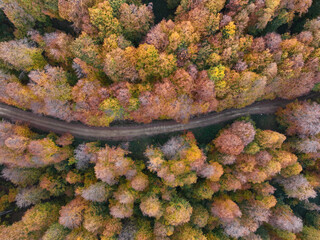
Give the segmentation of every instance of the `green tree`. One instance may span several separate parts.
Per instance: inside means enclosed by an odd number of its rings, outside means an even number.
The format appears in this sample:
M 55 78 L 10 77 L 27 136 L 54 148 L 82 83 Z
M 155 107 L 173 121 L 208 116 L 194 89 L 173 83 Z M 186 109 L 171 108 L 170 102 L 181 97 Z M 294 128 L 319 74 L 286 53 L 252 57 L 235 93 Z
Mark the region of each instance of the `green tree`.
M 91 22 L 99 31 L 98 35 L 102 41 L 105 37 L 109 37 L 112 34 L 118 34 L 121 30 L 120 24 L 117 18 L 114 17 L 114 14 L 113 9 L 110 5 L 109 1 L 104 1 L 100 3 L 89 9 L 89 13 Z
M 45 233 L 42 238 L 44 239 L 42 240 L 64 240 L 67 235 L 68 235 L 69 231 L 68 229 L 58 223 L 55 223 L 51 225 Z

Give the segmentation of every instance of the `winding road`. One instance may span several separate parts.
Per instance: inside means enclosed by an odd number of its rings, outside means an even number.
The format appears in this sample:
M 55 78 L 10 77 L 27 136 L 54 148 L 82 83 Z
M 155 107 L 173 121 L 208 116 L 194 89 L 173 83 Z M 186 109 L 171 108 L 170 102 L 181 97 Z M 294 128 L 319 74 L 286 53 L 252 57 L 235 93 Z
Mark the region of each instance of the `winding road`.
M 272 101 L 261 101 L 241 109 L 229 109 L 218 113 L 214 112 L 192 118 L 188 123 L 184 124 L 178 123 L 172 120 L 158 121 L 147 124 L 125 124 L 121 126 L 105 127 L 91 127 L 80 123 L 74 122 L 69 123 L 56 119 L 21 110 L 17 108 L 0 103 L 0 117 L 26 122 L 31 126 L 46 131 L 51 131 L 57 133 L 69 133 L 78 138 L 92 140 L 113 140 L 118 141 L 123 140 L 127 141 L 148 136 L 187 130 L 219 123 L 237 118 L 242 116 L 254 114 L 270 114 L 275 112 L 279 107 L 283 107 L 294 100 L 285 100 L 277 99 Z M 310 98 L 320 97 L 320 93 L 312 93 L 298 99 L 303 100 Z

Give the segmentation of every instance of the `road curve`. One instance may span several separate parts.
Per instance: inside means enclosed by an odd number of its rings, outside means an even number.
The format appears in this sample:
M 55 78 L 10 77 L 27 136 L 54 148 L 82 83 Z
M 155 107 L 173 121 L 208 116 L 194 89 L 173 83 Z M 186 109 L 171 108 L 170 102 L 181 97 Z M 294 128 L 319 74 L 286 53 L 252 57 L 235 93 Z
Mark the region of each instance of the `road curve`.
M 158 121 L 147 124 L 125 124 L 121 126 L 107 127 L 91 127 L 80 123 L 74 122 L 69 123 L 56 119 L 21 110 L 17 108 L 0 103 L 0 117 L 26 122 L 32 127 L 47 131 L 51 131 L 57 133 L 69 133 L 76 137 L 83 139 L 96 140 L 113 140 L 117 141 L 124 140 L 128 141 L 143 137 L 186 130 L 212 125 L 237 118 L 241 116 L 256 114 L 270 114 L 276 112 L 277 109 L 293 101 L 289 100 L 281 100 L 277 99 L 272 101 L 261 101 L 241 109 L 230 109 L 217 113 L 215 112 L 192 118 L 188 123 L 184 124 L 178 123 L 172 120 Z M 298 99 L 302 100 L 316 97 L 320 97 L 320 93 L 312 93 Z

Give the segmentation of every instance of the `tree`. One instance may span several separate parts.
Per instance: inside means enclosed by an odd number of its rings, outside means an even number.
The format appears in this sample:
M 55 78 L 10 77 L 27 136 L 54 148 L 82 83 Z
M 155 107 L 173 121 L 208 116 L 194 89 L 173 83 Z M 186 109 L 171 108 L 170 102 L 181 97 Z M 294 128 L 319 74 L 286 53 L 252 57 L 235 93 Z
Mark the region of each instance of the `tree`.
M 122 221 L 121 223 L 120 219 L 109 217 L 105 220 L 105 227 L 103 232 L 103 236 L 107 238 L 109 237 L 109 238 L 114 236 L 120 234 L 122 227 Z
M 249 201 L 247 204 L 247 202 L 241 207 L 243 214 L 244 214 L 250 217 L 251 219 L 260 224 L 264 222 L 268 222 L 271 213 L 270 209 L 265 206 L 258 201 Z
M 226 154 L 233 155 L 238 155 L 242 152 L 244 148 L 244 144 L 241 139 L 241 138 L 227 130 L 224 130 L 219 136 L 219 137 L 214 140 L 214 143 L 217 148 L 219 152 Z
M 134 190 L 139 191 L 143 191 L 147 189 L 149 185 L 149 180 L 148 176 L 141 172 L 139 172 L 131 179 L 130 180 L 130 185 Z
M 298 12 L 300 15 L 301 16 L 302 14 L 307 12 L 309 7 L 310 7 L 312 3 L 313 2 L 309 0 L 305 1 L 301 1 L 301 0 L 296 1 L 288 0 L 289 1 L 285 1 L 285 3 L 282 3 L 289 9 Z
M 28 210 L 27 211 L 23 216 L 21 221 L 25 224 L 29 231 L 42 231 L 46 230 L 49 226 L 58 220 L 60 206 L 57 204 L 50 203 L 46 202 L 48 203 L 43 203 L 35 205 L 35 206 Z
M 153 23 L 153 20 L 154 16 L 152 11 L 152 7 L 151 7 L 144 5 L 137 6 L 133 4 L 127 5 L 129 4 L 123 3 L 125 4 L 122 4 L 119 10 L 120 14 L 119 22 L 123 28 L 123 33 L 126 38 L 132 41 L 139 41 L 148 31 Z
M 305 26 L 305 30 L 311 31 L 313 35 L 314 39 L 312 46 L 318 47 L 320 43 L 320 37 L 318 29 L 319 29 L 320 26 L 318 17 L 317 19 L 313 19 L 306 22 Z
M 29 109 L 32 107 L 32 103 L 34 103 L 37 99 L 37 98 L 27 86 L 21 84 L 19 80 L 13 75 L 5 74 L 1 71 L 0 72 L 0 78 L 1 86 L 3 86 L 2 90 L 1 91 L 1 98 L 0 96 L 1 101 L 7 104 L 16 106 L 23 109 Z
M 131 158 L 125 156 L 128 152 L 120 148 L 110 147 L 106 145 L 105 147 L 97 152 L 97 159 L 96 164 L 94 168 L 95 169 L 96 177 L 100 179 L 110 185 L 115 185 L 118 181 L 120 176 L 126 176 L 128 177 L 136 174 L 136 170 L 133 162 Z
M 136 224 L 134 220 L 129 220 L 124 222 L 123 227 L 119 235 L 119 239 L 133 239 L 135 240 L 134 237 L 137 230 L 137 228 Z
M 192 227 L 190 224 L 185 224 L 176 228 L 174 235 L 173 233 L 172 239 L 177 240 L 189 239 L 193 239 L 206 240 L 207 239 L 202 232 L 202 231 L 197 228 Z
M 100 64 L 99 54 L 99 50 L 98 46 L 94 43 L 94 41 L 88 34 L 84 33 L 83 33 L 71 43 L 70 49 L 74 57 L 76 57 L 80 59 L 90 65 L 95 67 L 99 67 L 101 63 Z
M 223 164 L 224 165 L 230 165 L 234 163 L 235 163 L 236 159 L 236 156 L 233 155 L 219 154 L 219 163 Z
M 76 198 L 70 201 L 67 205 L 63 206 L 59 212 L 60 213 L 59 222 L 62 225 L 70 229 L 76 228 L 80 226 L 83 220 L 83 216 L 84 212 L 87 207 L 87 204 L 85 200 L 80 197 L 76 197 Z
M 226 2 L 225 0 L 219 0 L 217 1 L 213 0 L 210 0 L 206 1 L 206 6 L 210 11 L 211 12 L 220 12 L 223 8 Z
M 32 107 L 32 111 L 39 114 L 43 114 L 55 117 L 63 120 L 68 122 L 76 120 L 75 119 L 72 111 L 72 105 L 70 102 L 58 100 L 56 99 L 47 99 L 49 98 L 45 99 L 43 105 L 45 106 L 40 106 L 43 104 L 34 104 Z
M 320 149 L 320 143 L 316 139 L 312 139 L 306 138 L 307 139 L 302 139 L 297 142 L 296 143 L 294 146 L 297 150 L 298 152 L 303 153 L 317 153 Z
M 266 166 L 272 159 L 272 155 L 268 152 L 265 150 L 261 151 L 260 151 L 255 155 L 255 159 L 258 165 L 262 166 Z
M 242 221 L 237 219 L 238 220 L 233 221 L 229 223 L 224 226 L 224 232 L 228 235 L 235 238 L 244 237 L 250 234 L 250 232 L 249 228 L 245 226 Z
M 95 156 L 94 154 L 97 149 L 98 151 L 98 149 L 95 145 L 97 144 L 94 142 L 90 142 L 92 143 L 83 143 L 78 145 L 76 149 L 75 147 L 74 154 L 74 156 L 77 161 L 76 164 L 76 168 L 81 170 L 87 168 L 92 157 L 93 158 Z
M 188 72 L 183 69 L 178 69 L 174 74 L 171 81 L 175 84 L 176 90 L 178 93 L 179 94 L 184 94 L 191 95 L 191 91 L 193 90 L 194 84 L 194 79 L 190 76 Z
M 69 85 L 66 73 L 60 68 L 46 66 L 44 71 L 33 71 L 29 73 L 29 77 L 31 81 L 28 84 L 28 86 L 35 96 L 37 96 L 40 100 L 37 107 L 33 108 L 34 112 L 43 113 L 63 119 L 67 121 L 74 120 L 71 111 L 71 103 L 69 102 L 72 98 L 71 93 L 71 86 Z
M 212 204 L 211 211 L 212 214 L 217 217 L 223 222 L 225 223 L 229 223 L 235 220 L 235 218 L 240 217 L 241 217 L 242 213 L 239 208 L 237 204 L 230 199 L 222 197 L 223 198 L 215 198 Z
M 25 188 L 20 190 L 16 197 L 16 202 L 17 206 L 21 208 L 36 204 L 41 202 L 41 200 L 48 199 L 49 197 L 49 192 L 39 187 L 28 187 L 30 188 Z
M 183 135 L 184 141 L 179 143 L 180 139 L 176 143 L 176 139 L 170 140 L 165 145 L 164 149 L 166 153 L 171 155 L 173 152 L 170 151 L 178 151 L 175 156 L 171 159 L 165 160 L 163 154 L 159 148 L 149 147 L 145 152 L 145 154 L 149 160 L 148 161 L 148 169 L 157 173 L 158 177 L 162 178 L 165 184 L 172 187 L 194 184 L 197 180 L 197 172 L 199 173 L 206 166 L 205 163 L 206 158 L 203 153 L 196 144 L 196 141 L 192 133 L 187 133 L 184 137 Z M 212 163 L 211 172 L 205 173 L 206 177 L 216 180 L 221 176 L 221 172 L 222 170 L 220 165 L 216 163 Z M 168 147 L 172 143 L 181 144 L 179 149 L 175 149 L 180 145 Z M 185 146 L 181 145 L 184 144 Z
M 299 232 L 302 230 L 303 224 L 301 219 L 295 216 L 289 206 L 285 205 L 278 205 L 278 206 L 272 209 L 272 214 L 270 218 L 269 219 L 269 224 L 270 224 L 274 227 L 282 230 L 289 231 L 295 233 Z
M 8 166 L 22 167 L 24 168 L 37 167 L 60 162 L 66 159 L 71 156 L 71 150 L 69 146 L 64 147 L 60 148 L 49 138 L 42 138 L 38 135 L 34 133 L 25 125 L 15 125 L 4 122 L 0 124 L 5 134 L 2 135 L 2 146 L 0 147 L 1 155 L 0 161 Z
M 160 53 L 153 45 L 146 44 L 142 44 L 137 48 L 136 55 L 136 69 L 138 70 L 140 78 L 144 80 L 150 80 L 154 78 L 158 79 L 161 78 L 167 77 L 175 70 L 176 66 L 176 59 L 172 54 L 168 55 L 164 53 Z
M 124 218 L 128 218 L 132 216 L 133 214 L 133 203 L 127 204 L 123 204 L 117 201 L 109 201 L 109 203 L 110 213 L 113 217 L 122 219 Z
M 315 102 L 310 103 L 308 102 L 296 102 L 289 104 L 283 109 L 281 109 L 277 112 L 278 120 L 282 125 L 287 127 L 286 133 L 289 135 L 294 135 L 296 134 L 302 136 L 309 135 L 313 136 L 320 133 L 320 126 L 319 121 L 320 105 Z
M 222 32 L 223 38 L 227 38 L 225 39 L 231 38 L 235 35 L 236 31 L 236 26 L 233 21 L 229 22 L 222 30 Z
M 281 175 L 286 178 L 291 177 L 297 175 L 303 170 L 302 166 L 298 163 L 295 163 L 281 170 Z
M 122 35 L 111 34 L 110 36 L 104 39 L 103 44 L 103 51 L 104 49 L 105 53 L 108 53 L 117 48 L 124 49 L 125 49 L 128 47 L 132 46 L 132 43 L 128 40 Z
M 99 30 L 98 36 L 102 39 L 106 38 L 112 34 L 116 34 L 120 32 L 120 24 L 117 18 L 114 17 L 113 9 L 110 5 L 109 1 L 104 1 L 99 3 L 91 8 L 88 9 L 91 23 Z
M 302 231 L 301 234 L 301 239 L 304 240 L 311 239 L 309 240 L 314 240 L 319 239 L 320 235 L 320 230 L 316 228 L 312 227 L 305 226 Z
M 81 196 L 85 199 L 89 201 L 98 202 L 105 202 L 108 198 L 110 195 L 110 187 L 106 184 L 102 182 L 98 182 L 89 186 L 89 187 L 83 190 Z
M 169 225 L 177 226 L 189 222 L 190 218 L 191 217 L 193 208 L 192 207 L 188 201 L 182 198 L 177 198 L 173 199 L 165 205 L 164 212 L 163 216 L 165 221 L 167 221 Z
M 279 179 L 279 183 L 283 186 L 286 193 L 289 197 L 297 198 L 300 200 L 306 200 L 309 198 L 314 198 L 318 195 L 316 193 L 305 177 L 302 175 L 296 175 L 288 178 Z
M 108 97 L 107 89 L 103 88 L 97 79 L 91 81 L 87 79 L 80 79 L 77 83 L 72 90 L 72 94 L 73 100 L 76 105 L 76 113 L 79 117 L 78 118 L 86 124 L 91 125 L 108 126 L 110 120 L 106 118 L 105 114 L 98 109 L 102 101 Z
M 261 131 L 261 130 L 256 132 L 256 139 L 261 148 L 265 149 L 266 148 L 272 148 L 270 149 L 276 148 L 280 148 L 285 140 L 286 139 L 285 135 L 278 133 L 274 131 L 269 130 L 265 130 Z
M 107 118 L 108 118 L 108 123 L 109 123 L 117 119 L 121 119 L 123 118 L 125 114 L 125 110 L 118 99 L 113 97 L 111 97 L 106 99 L 102 102 L 101 103 L 99 109 L 105 113 Z
M 148 164 L 148 168 L 151 172 L 155 172 L 159 171 L 161 167 L 165 161 L 163 154 L 163 153 L 159 148 L 155 148 L 151 146 L 149 147 L 148 147 L 144 153 L 144 154 L 149 160 Z
M 193 93 L 197 102 L 201 102 L 199 103 L 205 102 L 210 104 L 210 108 L 208 109 L 216 110 L 217 104 L 218 104 L 216 99 L 215 88 L 214 83 L 209 79 L 207 71 L 202 71 L 198 73 L 198 76 L 194 82 L 194 88 Z
M 185 141 L 182 136 L 176 136 L 178 137 L 173 137 L 169 139 L 166 143 L 161 146 L 161 150 L 166 158 L 171 159 L 172 159 L 176 158 L 180 151 L 188 147 L 187 143 Z
M 83 181 L 83 176 L 78 172 L 80 171 L 74 170 L 73 171 L 69 171 L 67 174 L 65 179 L 67 180 L 65 181 L 71 184 L 79 183 Z
M 281 98 L 290 99 L 294 99 L 300 96 L 308 94 L 314 87 L 316 83 L 318 83 L 319 79 L 318 81 L 317 73 L 313 72 L 302 72 L 295 74 L 298 76 L 294 76 L 288 79 L 281 79 L 281 88 L 277 89 L 277 95 L 283 97 Z M 291 86 L 290 91 L 284 91 L 289 87 L 287 86 Z
M 219 191 L 220 185 L 218 182 L 213 182 L 209 180 L 205 180 L 205 181 L 198 180 L 196 184 L 192 187 L 192 191 L 193 195 L 191 196 L 190 197 L 201 200 L 207 199 L 211 199 L 214 193 Z M 187 190 L 191 190 L 187 188 Z
M 160 51 L 162 51 L 166 49 L 169 43 L 169 36 L 168 31 L 170 31 L 174 26 L 175 25 L 173 21 L 171 20 L 167 20 L 169 21 L 162 20 L 162 21 L 150 29 L 146 36 L 146 40 L 145 40 L 147 44 L 152 45 L 157 49 Z
M 3 10 L 5 14 L 10 21 L 12 23 L 13 23 L 16 29 L 14 33 L 16 37 L 20 38 L 25 36 L 29 30 L 33 28 L 35 24 L 35 19 L 21 7 L 17 1 L 13 1 L 5 0 L 0 3 L 0 6 Z
M 285 168 L 297 162 L 298 159 L 297 156 L 289 152 L 280 150 L 280 151 L 275 152 L 274 157 L 281 165 L 282 168 Z
M 106 225 L 105 216 L 101 215 L 93 206 L 91 206 L 85 210 L 84 216 L 83 227 L 88 231 L 96 235 L 100 234 L 104 231 L 105 223 Z
M 131 189 L 130 188 L 127 184 L 121 184 L 117 189 L 117 190 L 113 192 L 113 198 L 118 202 L 122 204 L 129 205 L 133 204 L 137 197 L 136 192 Z
M 51 33 L 47 33 L 43 36 L 43 40 L 45 43 L 45 51 L 48 57 L 58 62 L 64 63 L 66 64 L 71 60 L 72 56 L 72 54 L 70 50 L 70 45 L 72 42 L 72 37 L 62 32 L 55 32 Z
M 68 240 L 78 239 L 95 240 L 97 239 L 95 235 L 92 233 L 83 228 L 75 228 L 67 235 L 65 239 Z
M 2 225 L 0 229 L 0 236 L 9 240 L 22 239 L 26 239 L 30 238 L 29 233 L 30 233 L 23 222 L 21 221 L 18 222 L 6 227 Z
M 231 79 L 223 79 L 221 83 L 222 91 L 221 96 L 225 90 L 226 91 L 229 92 L 229 96 L 226 96 L 224 100 L 225 101 L 232 99 L 234 107 L 235 105 L 237 108 L 241 108 L 247 105 L 254 103 L 258 99 L 263 96 L 263 92 L 265 88 L 267 78 L 251 71 L 244 71 L 239 74 L 232 70 L 231 70 L 226 77 Z M 218 96 L 218 91 L 217 94 Z
M 145 196 L 145 197 L 141 199 L 140 208 L 144 216 L 154 217 L 157 219 L 158 219 L 162 216 L 163 212 L 162 204 L 158 197 L 154 196 Z
M 137 230 L 135 234 L 134 235 L 134 240 L 142 239 L 143 240 L 152 239 L 154 237 L 151 225 L 151 222 L 146 219 L 142 218 L 141 219 L 137 219 L 137 225 L 136 223 L 137 229 Z
M 117 48 L 108 53 L 105 57 L 104 62 L 104 71 L 114 82 L 123 81 L 135 82 L 138 78 L 138 73 L 136 69 L 135 68 L 135 63 L 131 57 L 131 52 L 135 50 L 129 47 L 124 50 L 120 49 L 122 48 Z
M 236 121 L 229 128 L 232 133 L 237 135 L 241 139 L 245 146 L 246 145 L 247 145 L 253 141 L 255 137 L 255 131 L 254 127 L 250 122 L 240 121 Z
M 66 190 L 66 182 L 62 177 L 54 175 L 55 174 L 49 175 L 51 174 L 44 174 L 40 179 L 40 181 L 39 186 L 43 189 L 47 190 L 49 193 L 50 191 L 50 195 L 56 196 L 60 196 L 64 194 Z
M 49 9 L 48 10 L 48 5 L 42 4 L 42 2 L 40 1 L 34 1 L 33 4 L 28 1 L 22 1 L 16 0 L 18 1 L 12 1 L 14 2 L 22 9 L 25 11 L 25 14 L 30 14 L 35 21 L 42 22 L 46 22 L 47 19 L 46 18 L 45 14 L 47 14 Z M 4 2 L 10 2 L 6 0 L 5 0 Z M 19 17 L 25 17 L 23 15 Z M 46 11 L 47 9 L 47 13 Z M 56 3 L 57 5 L 57 2 Z
M 140 5 L 141 3 L 141 1 L 139 0 L 132 0 L 134 1 L 128 0 L 109 0 L 110 6 L 112 7 L 114 16 L 118 18 L 119 18 L 120 13 L 119 11 L 122 4 L 127 3 L 132 3 L 136 5 Z
M 69 231 L 68 229 L 58 223 L 53 223 L 48 229 L 43 236 L 43 240 L 64 240 L 67 235 L 68 235 Z
M 209 213 L 207 209 L 201 205 L 195 205 L 197 206 L 193 206 L 193 210 L 191 218 L 191 222 L 196 225 L 200 228 L 202 228 L 206 226 L 208 222 L 210 215 L 209 217 Z
M 66 134 L 62 134 L 55 142 L 59 145 L 64 147 L 70 145 L 71 145 L 74 140 L 74 137 L 69 133 L 64 133 Z
M 318 186 L 318 177 L 313 171 L 318 169 L 317 163 L 305 160 L 310 157 L 299 153 L 300 165 L 297 156 L 290 152 L 295 150 L 294 144 L 298 142 L 297 138 L 289 139 L 288 143 L 282 144 L 284 138 L 276 132 L 264 132 L 259 129 L 255 130 L 250 120 L 237 121 L 221 131 L 220 135 L 226 131 L 238 137 L 243 142 L 250 142 L 239 155 L 229 155 L 220 153 L 212 143 L 200 150 L 193 133 L 176 136 L 161 146 L 151 146 L 144 152 L 147 159 L 147 169 L 141 160 L 128 158 L 128 151 L 118 147 L 99 147 L 96 142 L 90 142 L 77 147 L 74 153 L 77 157 L 49 166 L 38 165 L 33 177 L 31 168 L 4 168 L 3 173 L 10 181 L 15 182 L 26 188 L 20 188 L 18 193 L 12 188 L 0 195 L 0 206 L 4 209 L 16 199 L 18 206 L 22 207 L 37 204 L 44 200 L 49 204 L 56 205 L 51 197 L 57 196 L 67 204 L 61 208 L 57 204 L 55 214 L 60 210 L 60 215 L 47 222 L 46 213 L 37 212 L 28 218 L 28 225 L 23 220 L 7 227 L 0 227 L 0 237 L 9 234 L 9 239 L 71 239 L 75 238 L 86 239 L 103 239 L 127 238 L 139 240 L 144 239 L 184 239 L 190 236 L 202 239 L 220 239 L 231 238 L 258 239 L 256 235 L 266 228 L 263 236 L 291 239 L 301 237 L 304 233 L 295 235 L 302 229 L 302 222 L 284 202 L 292 204 L 297 209 L 296 200 L 303 201 L 316 196 L 314 187 Z M 0 148 L 3 152 L 2 157 L 16 159 L 16 155 L 40 156 L 45 159 L 55 150 L 55 142 L 60 142 L 61 138 L 53 134 L 48 135 L 44 142 L 50 140 L 53 148 L 35 147 L 29 150 L 31 142 L 44 140 L 37 134 L 33 133 L 25 126 L 1 122 L 0 127 Z M 306 209 L 308 218 L 307 225 L 317 226 L 317 216 L 310 216 L 311 212 L 319 208 L 316 204 L 306 202 L 299 205 Z M 85 170 L 77 170 L 77 159 L 84 159 L 87 165 Z M 258 143 L 262 146 L 253 153 L 248 153 L 246 148 Z M 30 140 L 25 146 L 13 138 L 19 136 Z M 283 194 L 270 185 L 269 180 L 283 187 Z M 44 223 L 34 223 L 37 213 Z M 218 225 L 222 229 L 212 232 Z M 304 168 L 305 177 L 301 172 L 303 164 Z M 213 233 L 204 235 L 203 230 Z M 317 140 L 316 136 L 305 138 Z M 97 177 L 103 180 L 99 182 Z
M 175 227 L 166 225 L 165 226 L 164 221 L 159 220 L 161 221 L 155 221 L 154 228 L 154 234 L 157 238 L 169 239 L 168 236 L 172 235 L 174 228 Z
M 224 173 L 223 168 L 219 163 L 215 162 L 211 162 L 208 164 L 204 164 L 203 167 L 202 165 L 200 170 L 199 168 L 198 175 L 200 176 L 208 179 L 213 182 L 217 182 L 223 174 Z
M 94 28 L 90 23 L 90 19 L 89 15 L 88 8 L 92 6 L 95 1 L 88 0 L 80 1 L 81 2 L 74 0 L 69 1 L 65 0 L 59 0 L 58 2 L 59 16 L 64 19 L 69 20 L 67 21 L 73 22 L 73 25 L 76 31 L 79 32 L 82 30 L 88 33 L 94 33 Z
M 4 62 L 6 67 L 10 69 L 15 69 L 19 70 L 30 71 L 34 69 L 42 69 L 47 64 L 45 60 L 42 55 L 42 50 L 38 48 L 34 47 L 25 39 L 19 40 L 14 40 L 7 42 L 0 42 L 0 59 Z
M 254 171 L 256 164 L 255 157 L 251 155 L 245 154 L 241 154 L 237 156 L 236 164 L 237 166 L 237 170 L 248 174 Z
M 29 84 L 30 89 L 41 99 L 49 98 L 58 100 L 62 101 L 66 101 L 71 100 L 71 87 L 68 83 L 66 74 L 61 67 L 59 68 L 47 66 L 43 71 L 38 71 L 40 70 L 30 72 L 29 77 L 31 81 Z
M 4 168 L 2 171 L 2 177 L 11 182 L 17 185 L 23 186 L 24 187 L 28 185 L 31 185 L 36 184 L 41 174 L 41 170 L 34 168 L 29 168 L 31 169 L 25 168 Z
M 30 141 L 30 142 L 28 146 L 28 152 L 32 154 L 32 160 L 33 164 L 40 166 L 56 163 L 60 162 L 67 159 L 71 154 L 71 152 L 69 146 L 67 147 L 59 148 L 52 140 L 48 138 L 44 138 L 44 139 Z
M 265 36 L 264 40 L 265 38 L 266 47 L 272 52 L 277 52 L 275 51 L 280 50 L 282 39 L 281 40 L 281 35 L 276 33 L 269 33 Z

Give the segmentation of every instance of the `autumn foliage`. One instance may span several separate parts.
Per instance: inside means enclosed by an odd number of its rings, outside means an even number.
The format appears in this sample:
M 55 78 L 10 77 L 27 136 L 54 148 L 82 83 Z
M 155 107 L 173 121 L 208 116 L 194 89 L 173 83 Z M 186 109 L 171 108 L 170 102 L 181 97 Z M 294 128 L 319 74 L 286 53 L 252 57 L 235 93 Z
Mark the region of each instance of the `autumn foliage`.
M 287 137 L 275 131 L 257 129 L 253 121 L 245 117 L 223 128 L 207 146 L 199 146 L 192 132 L 172 137 L 165 144 L 148 146 L 144 151 L 145 158 L 136 159 L 129 151 L 118 146 L 101 145 L 97 142 L 88 142 L 75 145 L 74 150 L 70 145 L 74 138 L 69 134 L 58 136 L 51 133 L 43 139 L 24 125 L 2 122 L 2 151 L 8 155 L 1 161 L 5 167 L 2 171 L 2 177 L 13 184 L 0 198 L 1 209 L 5 210 L 15 202 L 19 208 L 29 207 L 22 220 L 0 228 L 0 236 L 8 235 L 14 239 L 37 239 L 41 237 L 45 239 L 172 239 L 185 240 L 192 236 L 196 239 L 229 239 L 233 238 L 258 239 L 263 236 L 276 237 L 286 236 L 297 237 L 306 240 L 310 235 L 319 233 L 314 229 L 319 225 L 320 217 L 315 215 L 319 207 L 313 200 L 317 197 L 320 184 L 318 172 L 319 148 L 314 147 L 319 140 L 317 135 L 300 135 Z M 286 116 L 295 116 L 291 104 L 279 112 L 280 120 L 285 122 L 288 129 L 293 126 L 297 127 L 296 122 L 287 120 Z M 296 210 L 297 206 L 313 217 L 305 218 Z M 297 103 L 298 107 L 308 103 Z
M 319 71 L 320 21 L 316 18 L 308 20 L 300 32 L 278 34 L 278 28 L 285 26 L 295 26 L 296 17 L 305 15 L 314 1 L 292 0 L 241 1 L 209 0 L 198 1 L 192 0 L 166 0 L 168 8 L 176 10 L 174 16 L 155 23 L 153 4 L 137 0 L 89 0 L 79 1 L 53 0 L 49 1 L 5 0 L 0 3 L 2 11 L 15 27 L 15 39 L 0 43 L 0 62 L 1 102 L 68 121 L 80 121 L 91 126 L 107 126 L 112 122 L 118 120 L 131 120 L 142 123 L 147 123 L 157 119 L 173 119 L 179 122 L 186 122 L 195 115 L 232 108 L 241 108 L 260 100 L 277 98 L 294 99 L 319 88 L 320 75 Z M 72 27 L 56 27 L 58 21 L 69 21 Z M 226 134 L 220 141 L 237 141 L 235 137 Z
M 115 121 L 127 120 L 142 123 L 169 119 L 185 124 L 192 116 L 234 108 L 242 108 L 257 101 L 280 98 L 291 100 L 320 89 L 320 19 L 317 0 L 168 0 L 164 1 L 114 0 L 0 0 L 0 19 L 10 23 L 14 33 L 0 43 L 0 102 L 33 112 L 67 121 L 78 121 L 91 126 L 108 126 Z M 278 110 L 277 117 L 280 129 L 258 129 L 250 118 L 240 118 L 222 129 L 208 142 L 199 144 L 192 132 L 176 134 L 162 144 L 157 143 L 147 146 L 139 157 L 128 146 L 98 142 L 80 142 L 68 133 L 62 135 L 38 133 L 22 123 L 0 121 L 0 163 L 1 167 L 0 212 L 0 239 L 85 240 L 170 240 L 221 240 L 232 239 L 255 240 L 320 240 L 320 209 L 317 196 L 320 186 L 320 101 L 296 101 Z M 164 2 L 172 14 L 159 20 L 158 3 Z M 12 221 L 5 218 L 7 210 L 16 213 L 18 209 L 24 217 Z

